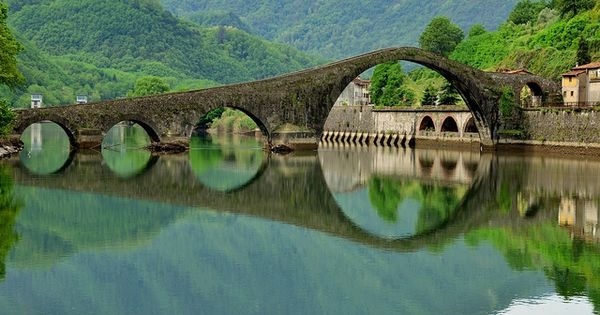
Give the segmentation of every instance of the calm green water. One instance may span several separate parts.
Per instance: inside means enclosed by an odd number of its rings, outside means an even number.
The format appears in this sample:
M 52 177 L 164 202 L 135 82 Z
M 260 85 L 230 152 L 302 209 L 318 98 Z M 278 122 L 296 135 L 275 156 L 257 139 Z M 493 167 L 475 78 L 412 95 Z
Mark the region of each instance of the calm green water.
M 600 237 L 597 231 L 600 201 L 600 161 L 533 156 L 482 155 L 476 152 L 366 148 L 322 148 L 317 152 L 281 156 L 264 154 L 257 139 L 236 137 L 210 139 L 193 138 L 188 154 L 154 157 L 139 148 L 147 141 L 132 126 L 108 135 L 103 150 L 70 154 L 67 142 L 54 127 L 42 125 L 41 138 L 27 134 L 23 138 L 28 146 L 19 157 L 0 164 L 0 314 L 591 314 L 600 309 Z

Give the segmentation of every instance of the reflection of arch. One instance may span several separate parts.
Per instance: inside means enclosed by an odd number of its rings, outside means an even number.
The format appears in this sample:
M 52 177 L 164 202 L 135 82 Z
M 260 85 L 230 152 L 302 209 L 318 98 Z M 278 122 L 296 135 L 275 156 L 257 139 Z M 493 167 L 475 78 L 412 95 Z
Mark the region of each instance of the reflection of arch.
M 472 178 L 474 177 L 476 173 L 478 168 L 479 162 L 469 161 L 465 162 L 463 162 L 464 167 L 466 171 L 470 178 Z
M 419 156 L 418 160 L 421 169 L 421 173 L 425 175 L 431 175 L 434 164 L 434 159 L 430 158 L 426 156 Z
M 419 131 L 435 131 L 435 125 L 432 118 L 430 116 L 426 116 L 424 117 L 423 117 L 420 124 L 419 125 Z
M 198 137 L 192 137 L 190 141 L 189 160 L 189 165 L 192 172 L 203 186 L 211 190 L 228 193 L 239 191 L 247 187 L 262 176 L 266 169 L 268 158 L 256 142 L 255 147 L 231 146 L 224 145 L 215 140 L 210 136 L 202 136 Z M 248 157 L 247 153 L 250 153 L 250 165 L 243 165 L 249 161 L 243 157 Z M 260 162 L 255 158 L 260 155 Z
M 450 176 L 455 170 L 457 166 L 458 162 L 459 161 L 454 159 L 448 158 L 443 158 L 440 160 L 440 164 L 444 173 L 446 176 Z
M 141 168 L 133 170 L 133 172 L 129 173 L 125 173 L 121 172 L 113 167 L 110 163 L 106 163 L 111 172 L 116 176 L 122 178 L 134 178 L 142 175 L 149 171 L 156 163 L 159 159 L 159 156 L 150 154 L 145 164 Z M 104 160 L 106 160 L 105 157 L 106 151 L 102 149 L 102 155 Z
M 466 123 L 465 125 L 464 132 L 467 133 L 478 133 L 478 130 L 473 118 L 474 117 L 470 117 Z
M 26 169 L 28 173 L 36 175 L 54 175 L 63 173 L 63 172 L 71 166 L 74 159 L 76 155 L 76 150 L 70 150 L 68 155 L 66 159 L 58 169 L 50 171 L 51 172 L 45 173 L 39 173 L 32 169 L 25 163 L 20 158 L 19 164 L 25 168 L 23 169 Z M 25 154 L 22 150 L 21 154 Z
M 452 116 L 448 116 L 443 122 L 441 128 L 441 132 L 457 132 L 459 131 L 458 128 L 456 121 Z

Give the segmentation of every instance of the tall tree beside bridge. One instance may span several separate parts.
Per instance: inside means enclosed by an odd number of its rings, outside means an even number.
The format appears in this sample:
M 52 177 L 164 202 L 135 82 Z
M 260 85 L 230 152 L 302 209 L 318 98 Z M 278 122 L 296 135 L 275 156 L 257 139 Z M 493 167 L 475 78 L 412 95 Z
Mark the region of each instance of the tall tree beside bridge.
M 24 81 L 23 76 L 17 68 L 16 55 L 22 50 L 22 46 L 18 43 L 8 28 L 6 21 L 8 14 L 8 7 L 4 2 L 0 2 L 0 86 L 5 85 L 11 88 L 15 87 Z M 10 132 L 15 115 L 10 108 L 8 103 L 4 100 L 0 98 L 0 135 L 4 135 Z
M 8 7 L 4 2 L 0 2 L 0 81 L 0 85 L 6 85 L 13 88 L 23 82 L 23 76 L 17 67 L 16 55 L 22 50 L 22 46 L 18 43 L 8 28 L 6 21 L 8 14 Z

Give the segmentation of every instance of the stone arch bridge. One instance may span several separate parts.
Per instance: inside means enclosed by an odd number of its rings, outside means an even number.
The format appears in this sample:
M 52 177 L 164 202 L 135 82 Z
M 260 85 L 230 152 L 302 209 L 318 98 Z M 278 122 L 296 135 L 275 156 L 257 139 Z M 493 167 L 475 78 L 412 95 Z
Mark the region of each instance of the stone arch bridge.
M 560 94 L 557 84 L 546 78 L 525 74 L 488 73 L 417 48 L 404 47 L 379 50 L 318 67 L 263 80 L 192 91 L 135 98 L 113 100 L 81 105 L 18 110 L 13 133 L 19 135 L 31 124 L 42 121 L 53 121 L 65 130 L 73 146 L 80 147 L 90 135 L 102 135 L 120 121 L 132 121 L 138 123 L 146 130 L 152 141 L 159 142 L 171 136 L 189 136 L 201 117 L 214 108 L 227 107 L 239 109 L 253 118 L 270 141 L 281 126 L 291 124 L 313 135 L 316 144 L 322 134 L 324 124 L 333 105 L 345 87 L 358 75 L 376 65 L 391 61 L 410 61 L 437 71 L 455 87 L 464 99 L 473 115 L 483 145 L 492 146 L 502 123 L 499 114 L 499 100 L 505 86 L 514 91 L 516 102 L 522 88 L 527 85 L 538 98 L 546 99 Z

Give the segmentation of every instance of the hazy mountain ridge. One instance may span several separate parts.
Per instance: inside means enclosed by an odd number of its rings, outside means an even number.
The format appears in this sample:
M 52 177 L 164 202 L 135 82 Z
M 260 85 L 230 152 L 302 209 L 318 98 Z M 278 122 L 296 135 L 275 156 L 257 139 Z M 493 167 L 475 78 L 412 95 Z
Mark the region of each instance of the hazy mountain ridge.
M 328 0 L 313 2 L 290 0 L 245 1 L 237 0 L 228 1 L 220 0 L 214 1 L 200 0 L 161 0 L 164 5 L 175 14 L 193 19 L 198 14 L 211 16 L 211 12 L 228 12 L 237 16 L 256 33 L 268 39 L 290 44 L 299 49 L 334 59 L 345 57 L 380 48 L 394 46 L 416 46 L 419 35 L 432 18 L 439 15 L 447 16 L 466 31 L 474 24 L 481 23 L 488 29 L 494 29 L 505 20 L 517 1 L 513 0 L 502 1 L 498 0 L 469 1 L 463 0 L 437 0 L 433 1 L 403 0 L 396 1 L 374 0 L 367 4 L 363 1 L 353 0 L 342 2 Z

